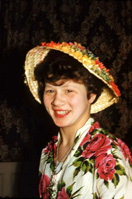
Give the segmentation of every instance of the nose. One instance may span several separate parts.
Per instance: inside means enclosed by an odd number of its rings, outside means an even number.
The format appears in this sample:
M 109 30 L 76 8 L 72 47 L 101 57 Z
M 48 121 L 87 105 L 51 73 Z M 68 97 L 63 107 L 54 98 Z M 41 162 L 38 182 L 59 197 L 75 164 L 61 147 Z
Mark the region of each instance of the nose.
M 58 107 L 63 105 L 65 103 L 65 99 L 63 94 L 59 92 L 56 92 L 53 98 L 52 103 L 53 106 L 58 106 Z

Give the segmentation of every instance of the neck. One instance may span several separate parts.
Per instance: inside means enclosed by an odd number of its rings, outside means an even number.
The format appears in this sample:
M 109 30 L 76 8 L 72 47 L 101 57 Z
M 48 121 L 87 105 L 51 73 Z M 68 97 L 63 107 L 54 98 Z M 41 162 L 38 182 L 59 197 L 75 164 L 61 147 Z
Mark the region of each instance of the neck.
M 72 130 L 72 132 L 64 130 L 65 129 L 61 129 L 61 145 L 65 146 L 69 146 L 73 145 L 76 134 L 76 131 L 73 132 Z
M 69 146 L 73 145 L 76 135 L 77 131 L 84 126 L 85 122 L 86 123 L 88 119 L 88 117 L 85 121 L 80 124 L 81 123 L 77 123 L 77 124 L 76 126 L 72 126 L 68 127 L 60 128 L 61 136 L 61 145 L 65 146 Z

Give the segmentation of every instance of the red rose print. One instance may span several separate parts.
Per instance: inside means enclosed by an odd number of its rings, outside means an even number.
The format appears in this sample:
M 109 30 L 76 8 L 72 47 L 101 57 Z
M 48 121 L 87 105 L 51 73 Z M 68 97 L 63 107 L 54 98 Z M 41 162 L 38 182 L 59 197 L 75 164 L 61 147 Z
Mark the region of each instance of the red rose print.
M 47 147 L 46 148 L 45 150 L 44 148 L 44 153 L 48 154 L 49 156 L 49 154 L 53 149 L 52 142 L 49 142 Z
M 110 140 L 104 135 L 100 133 L 101 134 L 96 134 L 94 137 L 83 152 L 82 151 L 82 156 L 85 158 L 89 158 L 93 156 L 97 157 L 99 155 L 107 152 L 108 150 L 112 148 L 112 146 L 110 144 Z
M 128 160 L 129 159 L 131 166 L 132 164 L 132 158 L 131 153 L 128 147 L 122 140 L 118 139 L 117 140 L 117 141 L 122 152 L 126 160 L 128 156 Z
M 55 142 L 54 147 L 54 157 L 56 157 L 57 148 L 57 144 Z
M 89 131 L 90 133 L 95 129 L 99 129 L 100 127 L 99 123 L 97 122 L 95 122 L 91 127 Z
M 58 195 L 57 199 L 69 199 L 69 197 L 65 191 L 65 190 L 64 186 L 61 191 L 58 192 Z
M 56 140 L 57 142 L 58 136 L 53 136 L 54 143 Z
M 99 169 L 97 169 L 97 173 L 98 173 L 100 178 L 105 180 L 107 181 L 112 179 L 115 172 L 116 172 L 115 168 L 116 164 L 116 161 L 111 154 L 103 154 L 101 155 L 96 158 L 96 162 L 95 167 Z
M 90 141 L 90 139 L 91 135 L 88 133 L 90 132 L 88 132 L 82 141 L 80 145 L 81 146 L 83 146 L 85 143 Z
M 49 197 L 49 192 L 48 187 L 50 182 L 50 178 L 46 175 L 41 175 L 41 177 L 39 185 L 39 192 L 40 196 L 43 196 L 43 199 L 48 199 Z
M 117 141 L 121 150 L 122 151 L 125 158 L 126 160 L 126 158 L 131 156 L 131 154 L 128 147 L 122 140 L 118 139 L 117 140 Z
M 130 156 L 129 159 L 130 165 L 132 165 L 132 156 Z

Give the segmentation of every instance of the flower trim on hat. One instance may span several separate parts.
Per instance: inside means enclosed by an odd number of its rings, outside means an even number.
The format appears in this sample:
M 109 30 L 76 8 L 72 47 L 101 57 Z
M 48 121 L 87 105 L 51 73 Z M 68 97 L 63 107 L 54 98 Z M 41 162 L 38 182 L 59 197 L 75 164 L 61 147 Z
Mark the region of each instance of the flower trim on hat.
M 113 90 L 117 96 L 120 96 L 121 94 L 119 90 L 117 85 L 114 83 L 114 79 L 113 78 L 110 74 L 108 69 L 104 66 L 102 62 L 100 62 L 99 58 L 95 56 L 92 52 L 88 50 L 83 46 L 82 45 L 75 42 L 74 43 L 70 42 L 68 43 L 64 42 L 60 43 L 56 43 L 52 41 L 50 43 L 42 42 L 41 44 L 43 47 L 47 47 L 52 48 L 56 50 L 59 50 L 70 55 L 71 54 L 74 58 L 78 59 L 78 61 L 82 62 L 84 65 L 89 67 L 89 70 L 93 71 L 95 73 L 102 79 L 108 83 L 109 85 Z

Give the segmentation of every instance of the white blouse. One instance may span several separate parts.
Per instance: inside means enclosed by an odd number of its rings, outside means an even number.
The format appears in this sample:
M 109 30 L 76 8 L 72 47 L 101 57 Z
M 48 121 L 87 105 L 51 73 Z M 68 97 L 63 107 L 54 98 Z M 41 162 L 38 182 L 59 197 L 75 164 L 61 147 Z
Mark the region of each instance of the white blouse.
M 60 133 L 58 136 L 54 137 L 52 141 L 48 143 L 47 147 L 42 150 L 39 169 L 40 173 L 40 182 L 39 187 L 40 197 L 44 199 L 70 199 L 74 198 L 81 199 L 132 199 L 132 157 L 130 152 L 127 146 L 124 142 L 117 138 L 112 135 L 105 130 L 101 128 L 98 122 L 94 122 L 93 118 L 89 118 L 89 119 L 83 127 L 77 131 L 76 137 L 72 148 L 66 159 L 63 163 L 59 164 L 56 170 L 55 169 L 54 158 L 56 157 L 57 145 L 60 140 Z

